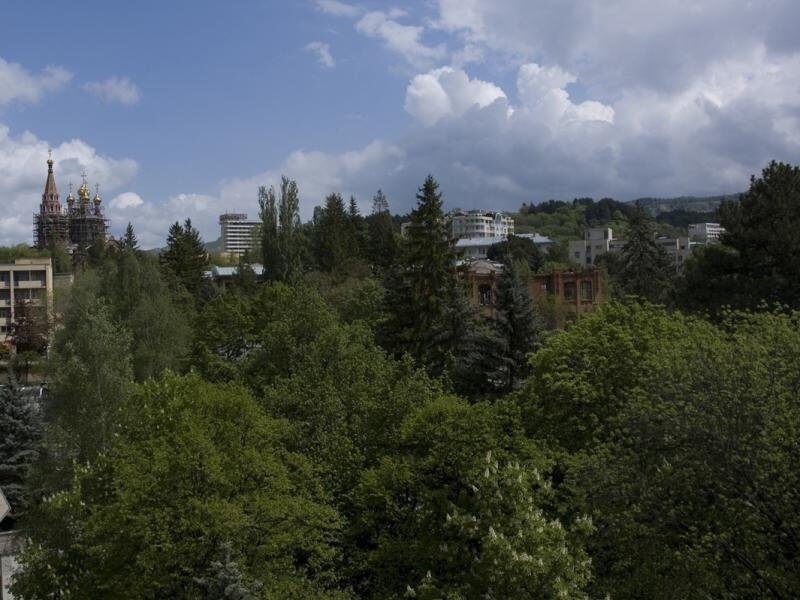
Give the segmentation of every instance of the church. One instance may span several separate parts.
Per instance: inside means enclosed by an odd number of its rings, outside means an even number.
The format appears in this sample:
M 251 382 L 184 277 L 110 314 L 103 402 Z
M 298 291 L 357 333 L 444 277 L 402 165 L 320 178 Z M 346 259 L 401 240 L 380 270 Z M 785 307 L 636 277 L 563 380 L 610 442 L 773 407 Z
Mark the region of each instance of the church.
M 65 245 L 70 252 L 85 252 L 96 240 L 105 241 L 107 236 L 108 222 L 103 213 L 98 185 L 92 199 L 85 173 L 76 199 L 72 194 L 71 186 L 66 201 L 67 205 L 66 209 L 62 208 L 54 177 L 52 155 L 47 160 L 48 170 L 45 186 L 41 201 L 39 212 L 34 214 L 34 245 L 40 249 L 47 249 L 57 245 Z

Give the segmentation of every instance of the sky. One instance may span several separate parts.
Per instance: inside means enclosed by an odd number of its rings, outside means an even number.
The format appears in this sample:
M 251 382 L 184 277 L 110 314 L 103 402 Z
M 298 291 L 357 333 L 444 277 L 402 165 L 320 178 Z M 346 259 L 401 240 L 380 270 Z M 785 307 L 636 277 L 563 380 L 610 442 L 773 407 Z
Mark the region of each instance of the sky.
M 32 213 L 39 208 L 49 147 L 63 204 L 71 181 L 77 189 L 84 169 L 91 185 L 98 184 L 113 235 L 119 235 L 131 221 L 144 248 L 162 246 L 170 223 L 190 217 L 208 242 L 219 237 L 218 215 L 229 210 L 257 215 L 257 186 L 276 185 L 282 174 L 298 181 L 303 219 L 332 192 L 355 196 L 365 213 L 377 188 L 387 194 L 393 213 L 412 209 L 416 190 L 429 172 L 438 179 L 446 207 L 516 210 L 521 203 L 588 196 L 621 198 L 738 193 L 771 159 L 800 164 L 800 1 L 788 0 L 425 0 L 414 2 L 314 0 L 263 0 L 79 1 L 0 0 L 0 245 L 32 241 Z

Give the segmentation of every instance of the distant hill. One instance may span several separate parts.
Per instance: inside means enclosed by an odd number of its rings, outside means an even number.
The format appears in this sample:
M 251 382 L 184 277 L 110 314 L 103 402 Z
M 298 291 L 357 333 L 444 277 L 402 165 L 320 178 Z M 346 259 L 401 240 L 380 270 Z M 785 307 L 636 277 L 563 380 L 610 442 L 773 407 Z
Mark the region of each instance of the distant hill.
M 649 197 L 641 198 L 631 201 L 632 203 L 641 202 L 651 215 L 655 217 L 662 213 L 676 211 L 699 213 L 713 213 L 723 201 L 735 201 L 739 199 L 739 194 L 734 194 L 730 195 L 725 195 L 698 197 L 694 196 L 686 196 L 670 198 L 657 198 Z
M 208 253 L 212 254 L 222 252 L 223 247 L 221 237 L 216 240 L 211 242 L 204 243 L 204 247 Z M 161 253 L 164 248 L 154 248 L 143 251 L 146 253 L 149 254 L 157 255 Z

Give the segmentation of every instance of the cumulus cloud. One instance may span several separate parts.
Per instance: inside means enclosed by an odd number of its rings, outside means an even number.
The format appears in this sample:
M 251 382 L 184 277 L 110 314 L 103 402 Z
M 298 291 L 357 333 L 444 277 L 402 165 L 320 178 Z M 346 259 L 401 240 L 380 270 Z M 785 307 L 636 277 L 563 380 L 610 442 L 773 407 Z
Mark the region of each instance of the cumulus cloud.
M 505 93 L 497 86 L 492 83 L 470 78 L 463 70 L 447 67 L 443 67 L 426 73 L 415 76 L 407 86 L 405 103 L 404 105 L 407 112 L 425 124 L 431 125 L 443 118 L 461 116 L 473 106 L 484 107 L 489 105 L 499 98 L 506 98 Z
M 444 59 L 447 53 L 444 44 L 429 46 L 423 43 L 422 38 L 424 27 L 420 26 L 400 24 L 396 19 L 405 16 L 405 12 L 397 9 L 387 12 L 375 11 L 365 14 L 356 24 L 356 30 L 367 36 L 380 39 L 388 49 L 399 54 L 411 65 L 424 68 L 437 61 Z
M 333 68 L 335 65 L 335 61 L 331 53 L 329 44 L 318 41 L 314 41 L 305 46 L 305 50 L 315 54 L 318 62 L 323 68 Z
M 112 77 L 103 81 L 89 82 L 83 85 L 83 89 L 93 94 L 105 102 L 110 103 L 117 102 L 124 105 L 133 105 L 138 103 L 141 98 L 141 93 L 138 87 L 128 77 Z
M 0 107 L 15 101 L 31 103 L 38 102 L 46 92 L 54 91 L 62 87 L 71 80 L 72 74 L 64 68 L 57 66 L 47 66 L 39 74 L 33 74 L 20 65 L 0 58 Z
M 16 136 L 11 134 L 9 127 L 0 124 L 0 196 L 4 199 L 0 207 L 0 245 L 32 242 L 32 215 L 38 209 L 47 172 L 48 142 L 40 139 L 30 132 L 24 132 Z M 130 181 L 137 172 L 138 166 L 134 160 L 126 158 L 116 159 L 102 154 L 83 140 L 72 139 L 53 146 L 54 167 L 57 185 L 63 202 L 66 196 L 68 182 L 80 182 L 83 170 L 91 183 L 99 182 L 103 190 L 114 191 Z
M 362 10 L 356 6 L 336 0 L 316 0 L 317 8 L 322 12 L 336 16 L 355 18 L 361 14 Z

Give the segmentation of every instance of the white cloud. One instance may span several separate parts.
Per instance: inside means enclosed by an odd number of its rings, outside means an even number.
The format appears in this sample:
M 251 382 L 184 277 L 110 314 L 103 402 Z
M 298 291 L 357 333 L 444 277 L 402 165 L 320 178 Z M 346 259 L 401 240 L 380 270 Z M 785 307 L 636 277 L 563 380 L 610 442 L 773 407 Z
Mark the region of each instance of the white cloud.
M 46 66 L 40 74 L 33 74 L 17 63 L 8 62 L 0 57 L 0 106 L 16 101 L 32 103 L 39 101 L 46 92 L 54 91 L 62 87 L 71 80 L 72 74 L 64 68 L 57 66 Z
M 360 15 L 362 11 L 359 7 L 336 0 L 316 0 L 316 4 L 319 10 L 325 13 L 337 16 L 354 18 Z
M 399 24 L 396 19 L 403 17 L 407 13 L 396 8 L 389 12 L 375 11 L 365 14 L 356 24 L 356 30 L 365 35 L 382 40 L 388 49 L 399 54 L 410 64 L 417 67 L 425 68 L 436 62 L 444 59 L 447 54 L 444 44 L 433 46 L 426 46 L 421 39 L 425 27 Z
M 138 87 L 127 77 L 112 77 L 106 80 L 95 82 L 89 82 L 83 85 L 83 89 L 95 95 L 106 103 L 117 102 L 124 105 L 133 105 L 138 103 L 141 98 L 141 93 Z
M 318 41 L 314 41 L 305 46 L 305 50 L 313 53 L 316 55 L 318 63 L 324 68 L 333 68 L 335 65 L 335 61 L 331 53 L 329 44 Z
M 470 79 L 463 70 L 447 67 L 443 67 L 424 74 L 415 76 L 409 84 L 406 91 L 405 108 L 407 112 L 428 126 L 446 117 L 458 117 L 474 106 L 484 107 L 489 105 L 499 98 L 506 98 L 505 93 L 494 84 L 476 79 Z
M 132 192 L 124 192 L 113 198 L 109 203 L 109 209 L 116 211 L 123 211 L 127 209 L 138 207 L 144 204 L 144 200 L 137 194 Z

